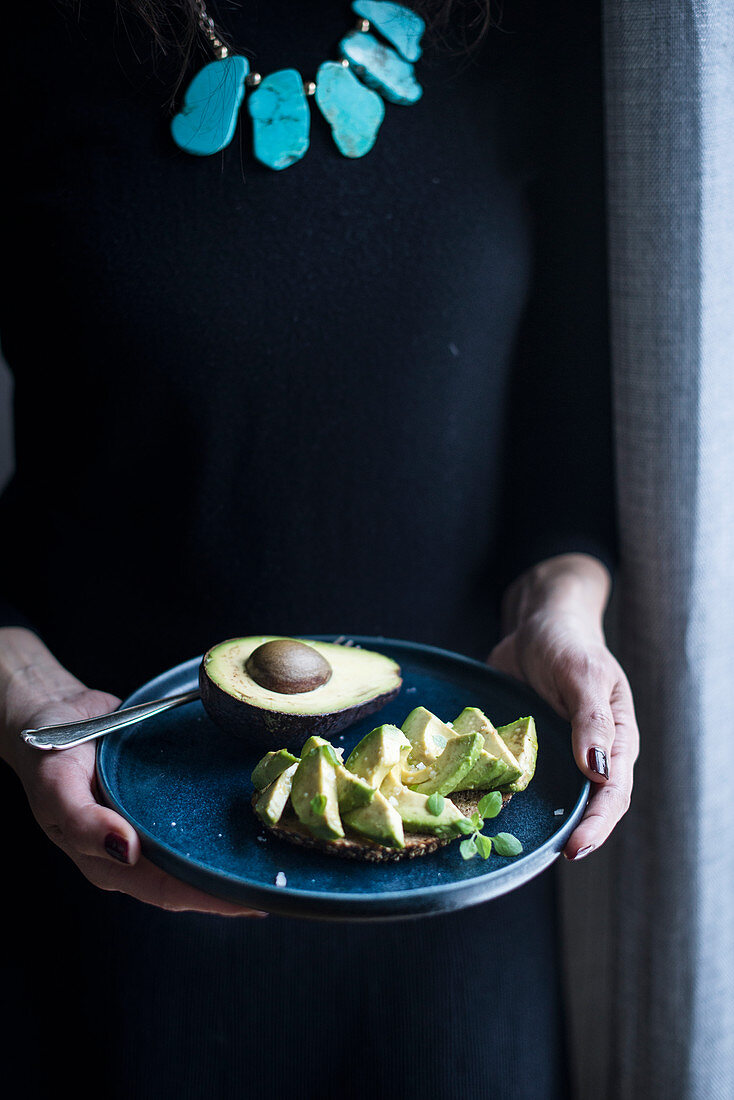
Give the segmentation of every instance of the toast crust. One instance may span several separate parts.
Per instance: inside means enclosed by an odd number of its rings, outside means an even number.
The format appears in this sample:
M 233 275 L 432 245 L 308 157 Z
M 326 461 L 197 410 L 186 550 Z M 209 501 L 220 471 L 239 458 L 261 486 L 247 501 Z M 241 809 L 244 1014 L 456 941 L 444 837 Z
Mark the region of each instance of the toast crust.
M 276 825 L 271 826 L 259 821 L 267 833 L 287 842 L 343 858 L 371 862 L 391 862 L 419 857 L 452 843 L 451 839 L 440 838 L 432 835 L 405 832 L 405 848 L 399 849 L 382 845 L 350 831 L 344 838 L 325 840 L 314 837 L 290 810 Z M 484 791 L 467 790 L 452 793 L 451 800 L 462 813 L 469 816 L 477 810 L 479 801 L 488 792 Z M 512 798 L 512 793 L 502 793 L 503 806 Z M 254 792 L 252 799 L 253 807 L 260 792 Z

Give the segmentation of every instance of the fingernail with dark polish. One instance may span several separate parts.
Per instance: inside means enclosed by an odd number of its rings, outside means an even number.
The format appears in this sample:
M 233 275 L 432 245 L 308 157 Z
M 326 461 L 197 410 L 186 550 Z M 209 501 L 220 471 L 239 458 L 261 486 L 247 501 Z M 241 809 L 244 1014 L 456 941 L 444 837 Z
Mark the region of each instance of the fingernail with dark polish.
M 107 853 L 120 862 L 125 864 L 129 863 L 129 857 L 128 842 L 121 836 L 111 831 L 105 838 L 104 846 Z
M 571 862 L 575 862 L 583 858 L 589 854 L 594 850 L 595 845 L 590 845 L 583 848 L 578 851 L 575 856 L 572 857 Z
M 593 746 L 588 752 L 587 758 L 589 768 L 594 772 L 602 776 L 606 779 L 609 779 L 609 770 L 607 756 L 604 751 Z

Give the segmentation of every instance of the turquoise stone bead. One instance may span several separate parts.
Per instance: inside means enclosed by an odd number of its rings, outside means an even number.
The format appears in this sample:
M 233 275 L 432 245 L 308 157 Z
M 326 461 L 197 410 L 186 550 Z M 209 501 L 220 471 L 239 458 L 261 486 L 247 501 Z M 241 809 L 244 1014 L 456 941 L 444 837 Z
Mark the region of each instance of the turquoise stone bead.
M 360 82 L 349 69 L 336 62 L 328 61 L 320 66 L 317 73 L 315 99 L 318 107 L 332 129 L 332 135 L 339 151 L 346 157 L 357 158 L 364 156 L 373 146 L 385 113 L 384 103 L 380 96 Z
M 310 114 L 301 76 L 295 69 L 284 69 L 266 76 L 248 99 L 248 109 L 253 121 L 253 145 L 255 157 L 265 165 L 276 170 L 284 169 L 302 158 L 309 146 Z
M 229 144 L 234 134 L 239 108 L 244 95 L 244 83 L 249 70 L 248 60 L 240 56 L 234 56 L 213 61 L 196 74 L 186 91 L 181 111 L 174 116 L 171 123 L 171 132 L 174 140 L 179 147 L 192 154 L 204 156 L 219 152 Z
M 341 40 L 339 47 L 340 55 L 348 60 L 364 83 L 378 91 L 382 96 L 392 102 L 407 105 L 415 103 L 422 96 L 422 89 L 415 78 L 412 64 L 403 59 L 391 48 L 380 43 L 369 33 L 354 31 Z
M 355 13 L 370 22 L 397 50 L 408 62 L 418 61 L 422 53 L 420 41 L 425 29 L 425 21 L 416 13 L 399 4 L 381 0 L 353 0 L 352 8 Z

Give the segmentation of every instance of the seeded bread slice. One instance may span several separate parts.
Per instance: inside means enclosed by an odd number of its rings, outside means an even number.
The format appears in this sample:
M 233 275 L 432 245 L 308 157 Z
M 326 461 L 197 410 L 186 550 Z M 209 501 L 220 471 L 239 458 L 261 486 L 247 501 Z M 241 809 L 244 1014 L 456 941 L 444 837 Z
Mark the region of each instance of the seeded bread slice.
M 449 844 L 451 840 L 420 833 L 405 833 L 405 847 L 401 849 L 388 847 L 348 831 L 345 837 L 327 840 L 317 838 L 297 819 L 288 806 L 277 825 L 262 824 L 267 833 L 291 843 L 339 857 L 370 862 L 383 862 L 410 859 L 425 855 Z M 477 810 L 479 800 L 488 792 L 469 790 L 450 794 L 451 800 L 464 815 L 469 816 Z M 511 799 L 511 793 L 503 793 L 503 806 Z M 257 791 L 253 796 L 253 806 L 257 796 Z

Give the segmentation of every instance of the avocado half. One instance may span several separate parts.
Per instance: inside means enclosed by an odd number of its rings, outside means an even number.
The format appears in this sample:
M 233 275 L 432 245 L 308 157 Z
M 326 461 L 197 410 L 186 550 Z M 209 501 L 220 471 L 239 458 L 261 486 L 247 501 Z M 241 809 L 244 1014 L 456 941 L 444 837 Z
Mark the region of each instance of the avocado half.
M 200 667 L 199 678 L 202 703 L 209 717 L 220 727 L 253 747 L 266 750 L 300 746 L 312 735 L 328 737 L 375 712 L 398 694 L 402 683 L 399 664 L 372 650 L 305 639 L 295 639 L 309 645 L 327 660 L 332 670 L 329 680 L 315 689 L 295 694 L 284 694 L 261 686 L 249 674 L 245 666 L 252 652 L 266 642 L 280 640 L 281 636 L 254 636 L 225 640 L 212 647 L 204 656 Z

